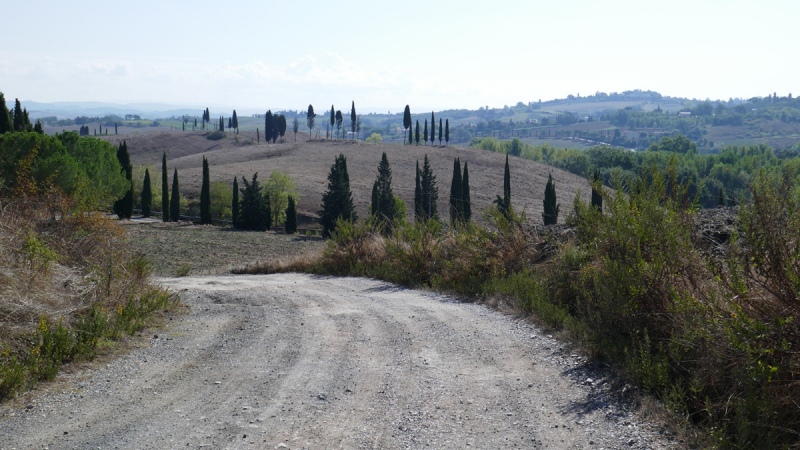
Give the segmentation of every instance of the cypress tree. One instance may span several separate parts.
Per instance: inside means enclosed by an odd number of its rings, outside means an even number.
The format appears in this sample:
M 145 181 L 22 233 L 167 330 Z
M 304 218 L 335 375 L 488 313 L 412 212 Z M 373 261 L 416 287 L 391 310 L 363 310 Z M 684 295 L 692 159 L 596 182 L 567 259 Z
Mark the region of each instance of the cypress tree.
M 552 174 L 549 175 L 545 190 L 545 197 L 543 203 L 544 210 L 542 214 L 543 221 L 545 225 L 552 225 L 557 224 L 560 205 L 557 203 L 555 187 L 552 178 Z
M 115 121 L 115 135 L 118 135 L 118 125 Z
M 424 158 L 423 167 L 421 173 L 421 206 L 423 217 L 426 219 L 434 219 L 438 217 L 437 203 L 438 201 L 438 189 L 436 181 L 436 177 L 433 173 L 427 153 Z
M 419 120 L 417 120 L 416 123 L 415 137 L 416 145 L 419 145 L 420 139 L 420 127 Z
M 354 136 L 355 136 L 356 132 L 357 118 L 356 110 L 354 104 L 354 100 L 352 103 L 350 115 L 351 123 L 351 130 Z
M 599 169 L 595 169 L 592 185 L 591 202 L 591 206 L 597 210 L 602 212 L 602 197 L 599 192 L 600 186 L 600 176 Z
M 235 129 L 237 134 L 238 134 L 239 125 L 238 122 L 238 117 L 236 111 L 237 110 L 233 110 L 232 119 L 232 127 Z
M 386 224 L 392 224 L 396 215 L 396 208 L 392 186 L 392 171 L 385 152 L 383 152 L 381 160 L 378 166 L 378 175 L 376 180 L 377 188 L 377 192 L 378 208 L 377 212 L 379 219 Z
M 434 145 L 436 130 L 436 125 L 434 113 L 432 110 L 431 117 L 431 122 L 430 141 L 432 146 Z
M 323 227 L 323 236 L 328 237 L 335 228 L 337 219 L 342 218 L 354 222 L 357 220 L 357 215 L 354 209 L 345 156 L 341 153 L 335 160 L 328 176 L 328 185 L 327 190 L 322 197 L 322 210 L 319 212 L 320 216 L 320 222 Z
M 332 105 L 330 113 L 330 128 L 332 131 L 335 125 L 335 113 L 334 106 Z
M 505 166 L 504 177 L 504 184 L 503 197 L 497 196 L 494 202 L 497 206 L 498 210 L 507 218 L 510 218 L 511 207 L 511 199 L 510 176 L 509 159 L 507 154 Z
M 0 91 L 0 134 L 7 132 L 12 131 L 13 127 L 13 123 L 9 111 L 7 107 L 5 98 L 3 93 Z
M 409 105 L 406 105 L 404 110 L 403 119 L 403 124 L 404 130 L 408 130 L 409 132 L 409 136 L 410 138 L 410 131 L 412 127 L 412 120 Z M 408 144 L 411 145 L 411 139 L 409 138 Z
M 171 221 L 175 222 L 179 221 L 180 217 L 180 202 L 179 185 L 178 174 L 177 169 L 174 169 L 171 197 L 170 200 L 170 217 Z
M 311 138 L 313 130 L 315 123 L 315 119 L 316 115 L 313 107 L 310 103 L 307 112 L 307 125 L 309 129 L 309 134 L 310 138 Z
M 232 129 L 233 128 L 232 125 L 232 119 L 230 116 L 228 120 L 228 126 L 227 124 L 228 129 Z
M 339 137 L 339 133 L 342 128 L 343 120 L 343 116 L 341 110 L 337 110 L 335 114 L 335 120 L 337 132 L 337 140 Z
M 239 227 L 249 230 L 262 231 L 269 230 L 272 222 L 269 200 L 269 196 L 264 195 L 257 179 L 257 173 L 255 173 L 250 183 L 242 176 L 243 183 L 245 187 L 241 190 L 242 194 L 238 221 Z
M 424 130 L 423 141 L 425 145 L 427 145 L 428 137 L 428 123 L 427 119 L 425 119 Z
M 442 120 L 440 117 L 438 133 L 438 139 L 441 147 L 441 144 L 443 136 L 443 131 Z
M 265 113 L 265 140 L 268 144 L 271 139 L 272 139 L 274 124 L 273 116 L 270 109 Z
M 18 132 L 24 130 L 24 121 L 21 104 L 19 100 L 15 98 L 15 105 L 13 113 L 13 131 Z
M 141 194 L 142 212 L 143 217 L 150 217 L 152 209 L 152 194 L 151 181 L 148 168 L 146 170 Z
M 162 221 L 167 223 L 170 219 L 170 210 L 169 212 L 170 200 L 168 186 L 168 180 L 167 161 L 166 154 L 164 151 L 162 158 Z
M 185 122 L 183 122 L 182 125 L 182 131 L 186 132 L 185 131 Z
M 220 131 L 224 132 L 225 128 L 224 122 L 224 118 L 221 116 L 220 115 L 219 124 L 219 131 Z
M 237 178 L 234 176 L 232 192 L 232 202 L 231 209 L 232 219 L 232 223 L 234 227 L 238 227 L 239 207 L 239 191 Z
M 128 182 L 128 189 L 123 197 L 115 202 L 114 207 L 114 211 L 120 219 L 131 218 L 133 211 L 134 201 L 134 197 L 132 179 L 132 168 L 126 142 L 125 140 L 119 146 L 117 153 L 117 157 L 124 175 Z
M 378 184 L 376 179 L 373 184 L 371 196 L 371 215 L 374 216 L 378 214 L 379 210 Z
M 462 176 L 460 162 L 459 158 L 455 158 L 454 161 L 452 178 L 449 204 L 450 214 L 450 219 L 452 224 L 455 225 L 462 221 L 462 187 L 463 189 L 462 180 Z
M 100 135 L 101 134 L 102 136 L 102 124 L 99 124 Z
M 260 135 L 258 127 L 257 130 L 257 143 L 260 143 Z
M 297 139 L 297 134 L 299 130 L 299 121 L 297 117 L 296 116 L 293 120 L 293 126 L 294 138 L 295 144 Z
M 468 163 L 469 162 L 465 161 L 463 174 L 462 181 L 462 220 L 465 222 L 469 222 L 471 219 L 471 203 L 469 182 Z
M 278 132 L 280 137 L 283 138 L 287 129 L 287 123 L 285 115 L 282 114 L 278 116 Z
M 414 200 L 414 211 L 415 221 L 419 221 L 423 219 L 422 199 L 421 173 L 419 165 L 419 161 L 417 159 L 416 166 L 415 191 Z
M 297 231 L 297 214 L 295 202 L 294 198 L 291 196 L 289 196 L 286 211 L 285 232 L 288 234 L 295 234 Z
M 413 129 L 414 128 L 410 127 L 408 129 L 408 145 L 412 145 L 413 139 Z
M 203 158 L 202 179 L 202 183 L 200 199 L 200 210 L 201 224 L 212 224 L 210 193 L 210 177 L 208 161 L 206 157 Z

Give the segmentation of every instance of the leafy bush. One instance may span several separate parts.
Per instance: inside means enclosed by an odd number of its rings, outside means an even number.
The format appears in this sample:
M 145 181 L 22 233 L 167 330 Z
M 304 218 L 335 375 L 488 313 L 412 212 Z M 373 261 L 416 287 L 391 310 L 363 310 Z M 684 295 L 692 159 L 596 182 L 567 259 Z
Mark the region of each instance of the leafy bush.
M 216 130 L 218 131 L 211 132 L 206 134 L 205 136 L 208 140 L 217 141 L 215 140 L 220 140 L 226 137 L 226 133 L 223 131 Z

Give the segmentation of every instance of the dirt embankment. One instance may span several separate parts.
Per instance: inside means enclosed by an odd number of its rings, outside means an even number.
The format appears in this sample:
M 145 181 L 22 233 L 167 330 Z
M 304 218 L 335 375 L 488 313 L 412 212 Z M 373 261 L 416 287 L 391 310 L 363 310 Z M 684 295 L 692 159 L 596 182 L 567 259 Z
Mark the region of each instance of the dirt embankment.
M 157 332 L 142 346 L 103 367 L 74 375 L 62 374 L 59 382 L 0 408 L 0 448 L 400 448 L 671 448 L 679 445 L 665 436 L 665 430 L 638 417 L 611 390 L 612 380 L 534 326 L 480 305 L 461 303 L 447 297 L 403 289 L 375 280 L 288 275 L 232 276 L 166 279 L 164 284 L 181 292 L 190 313 L 177 319 L 165 334 Z

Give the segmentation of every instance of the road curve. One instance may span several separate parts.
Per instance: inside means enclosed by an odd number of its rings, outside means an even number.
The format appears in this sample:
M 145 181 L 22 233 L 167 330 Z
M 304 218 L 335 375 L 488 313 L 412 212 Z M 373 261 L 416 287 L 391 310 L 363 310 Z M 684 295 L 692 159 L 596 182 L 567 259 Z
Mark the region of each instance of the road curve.
M 190 311 L 144 345 L 102 367 L 71 375 L 60 374 L 56 389 L 44 389 L 0 408 L 0 449 L 19 448 L 270 448 L 309 449 L 332 448 L 673 448 L 679 445 L 665 437 L 663 427 L 641 420 L 613 398 L 602 377 L 587 367 L 581 358 L 531 324 L 480 305 L 460 303 L 448 297 L 406 289 L 368 279 L 319 277 L 295 274 L 259 276 L 209 276 L 160 280 L 166 286 L 178 292 Z

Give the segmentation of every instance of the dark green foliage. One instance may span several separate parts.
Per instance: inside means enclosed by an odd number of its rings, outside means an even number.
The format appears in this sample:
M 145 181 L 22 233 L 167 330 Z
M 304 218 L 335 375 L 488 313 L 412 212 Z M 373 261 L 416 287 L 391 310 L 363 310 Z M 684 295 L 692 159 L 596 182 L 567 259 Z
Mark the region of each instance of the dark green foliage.
M 544 210 L 542 214 L 543 221 L 545 225 L 552 225 L 557 224 L 560 205 L 557 202 L 555 187 L 554 183 L 552 179 L 552 174 L 549 174 L 548 181 L 545 188 L 545 195 L 543 203 L 543 208 Z
M 412 121 L 409 105 L 406 105 L 404 110 L 403 117 L 403 124 L 404 130 L 409 130 L 409 135 L 408 144 L 411 145 L 412 141 L 411 137 Z
M 352 103 L 350 115 L 351 123 L 351 130 L 354 136 L 356 135 L 357 120 L 357 116 L 356 111 L 354 104 L 354 100 Z
M 141 195 L 142 213 L 143 217 L 150 217 L 152 209 L 152 192 L 151 181 L 149 173 L 149 169 L 146 169 L 143 183 Z
M 117 157 L 121 167 L 121 170 L 127 181 L 128 188 L 123 197 L 114 203 L 114 213 L 117 214 L 120 219 L 127 218 L 131 218 L 133 211 L 134 201 L 134 197 L 132 179 L 132 167 L 126 141 L 123 141 L 120 145 L 117 151 Z
M 0 92 L 0 134 L 13 130 L 13 123 L 8 109 L 6 103 L 3 92 Z
M 276 126 L 274 122 L 274 118 L 271 110 L 268 110 L 265 115 L 264 130 L 265 141 L 268 143 L 272 139 L 273 131 Z
M 719 193 L 718 204 L 717 206 L 720 207 L 724 207 L 726 203 L 725 201 L 724 194 L 724 189 L 720 189 Z
M 333 104 L 331 107 L 330 114 L 330 119 L 329 117 L 330 125 L 330 129 L 332 130 L 335 125 L 336 121 L 336 113 L 334 109 L 334 108 Z
M 410 127 L 408 129 L 408 145 L 411 145 L 413 142 L 413 129 L 414 128 Z
M 233 110 L 232 119 L 231 118 L 232 124 L 232 128 L 236 129 L 237 133 L 238 133 L 239 126 L 237 113 L 236 110 Z
M 462 181 L 462 220 L 465 222 L 469 222 L 471 219 L 471 202 L 469 182 L 468 162 L 465 161 L 463 174 Z
M 377 194 L 377 217 L 379 221 L 385 224 L 392 224 L 396 216 L 396 206 L 392 186 L 392 171 L 385 152 L 384 152 L 378 167 L 378 175 L 375 183 Z
M 436 181 L 436 176 L 432 173 L 432 169 L 427 154 L 424 157 L 423 167 L 421 173 L 421 200 L 422 216 L 425 220 L 438 218 L 438 211 L 437 207 L 438 197 L 438 189 Z
M 450 135 L 449 128 L 449 119 L 447 119 L 445 123 L 445 141 L 446 145 L 449 144 L 449 139 Z
M 341 154 L 335 159 L 328 176 L 328 185 L 327 190 L 322 197 L 322 210 L 319 212 L 321 225 L 323 226 L 323 236 L 328 237 L 334 230 L 339 219 L 351 222 L 356 222 L 357 216 L 353 203 L 345 155 Z
M 315 120 L 316 114 L 315 114 L 313 106 L 309 104 L 307 112 L 307 126 L 309 129 L 310 136 L 312 132 L 315 124 Z
M 602 197 L 600 193 L 602 182 L 600 178 L 600 174 L 599 169 L 596 169 L 594 175 L 592 182 L 591 205 L 598 211 L 602 211 Z
M 285 115 L 282 114 L 278 116 L 277 124 L 278 126 L 278 133 L 281 138 L 283 138 L 287 129 L 287 123 Z
M 420 139 L 420 127 L 419 120 L 416 121 L 415 139 L 416 145 L 419 145 Z
M 224 118 L 221 115 L 219 121 L 219 126 L 217 131 L 224 132 L 225 130 Z
M 232 223 L 234 227 L 238 227 L 239 209 L 239 193 L 238 182 L 235 176 L 233 181 L 232 196 L 232 202 L 231 209 Z
M 258 174 L 255 172 L 250 183 L 242 176 L 242 180 L 245 187 L 241 191 L 242 194 L 238 222 L 238 227 L 246 230 L 263 231 L 269 230 L 272 222 L 271 214 L 271 210 L 268 196 L 264 194 L 257 179 Z
M 511 194 L 510 179 L 509 157 L 506 153 L 506 158 L 504 174 L 504 184 L 503 197 L 497 196 L 494 202 L 502 215 L 509 219 L 512 215 Z
M 298 131 L 299 133 L 299 121 L 297 117 L 296 116 L 293 120 L 293 132 L 295 136 L 295 141 L 296 143 L 297 135 Z
M 13 112 L 13 130 L 17 132 L 24 130 L 24 119 L 22 107 L 20 101 L 17 99 L 15 99 L 15 106 Z
M 33 130 L 38 133 L 40 134 L 44 134 L 43 126 L 42 126 L 41 122 L 37 119 L 36 123 Z
M 285 229 L 286 234 L 293 234 L 297 232 L 297 213 L 295 201 L 293 197 L 289 195 L 286 212 Z
M 373 183 L 371 198 L 371 202 L 370 207 L 371 211 L 371 215 L 374 216 L 378 214 L 379 201 L 378 192 L 378 184 L 376 179 Z
M 424 127 L 423 142 L 426 146 L 427 145 L 428 137 L 428 122 L 426 118 L 425 120 Z
M 441 147 L 441 144 L 443 136 L 443 131 L 442 120 L 440 117 L 438 133 L 438 140 Z
M 260 133 L 258 128 L 256 128 L 257 136 L 257 143 L 260 143 Z
M 455 225 L 462 221 L 462 207 L 463 203 L 462 192 L 463 187 L 462 182 L 462 175 L 460 161 L 457 157 L 454 159 L 449 202 L 450 219 L 451 224 Z
M 344 119 L 341 110 L 337 110 L 335 114 L 335 120 L 337 132 L 337 138 L 339 138 L 339 133 L 342 129 L 343 121 Z M 344 137 L 343 135 L 342 138 Z
M 202 177 L 202 182 L 200 198 L 200 212 L 201 224 L 212 224 L 212 219 L 211 209 L 210 178 L 209 167 L 207 158 L 203 156 Z
M 168 186 L 168 180 L 167 159 L 165 151 L 162 157 L 162 177 L 161 175 L 162 183 L 162 218 L 163 222 L 168 222 L 170 219 L 170 200 Z
M 170 209 L 170 217 L 171 221 L 175 222 L 179 221 L 180 217 L 180 199 L 179 184 L 177 168 L 174 169 L 172 186 L 169 211 Z
M 436 125 L 434 113 L 433 111 L 431 114 L 431 122 L 430 139 L 431 145 L 434 145 L 435 138 L 436 132 Z
M 423 219 L 422 198 L 421 173 L 418 160 L 417 159 L 416 166 L 415 188 L 414 203 L 414 213 L 415 221 L 419 221 Z

